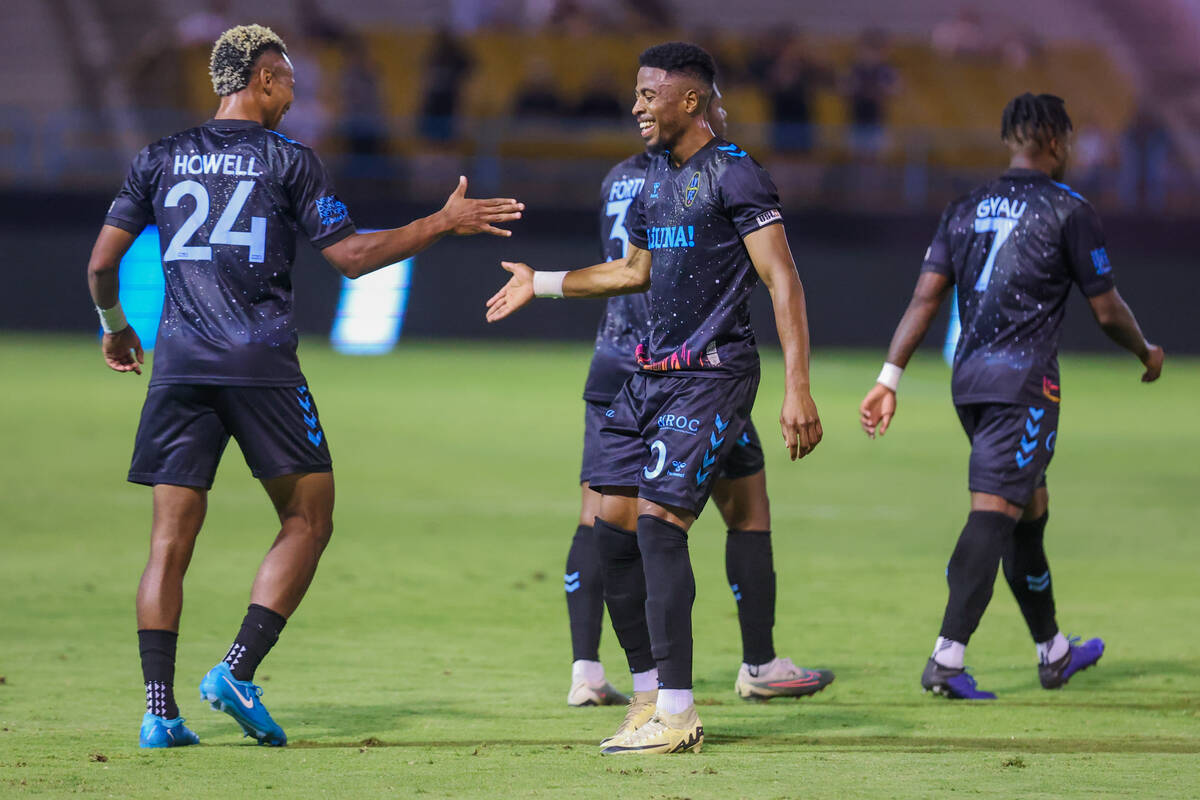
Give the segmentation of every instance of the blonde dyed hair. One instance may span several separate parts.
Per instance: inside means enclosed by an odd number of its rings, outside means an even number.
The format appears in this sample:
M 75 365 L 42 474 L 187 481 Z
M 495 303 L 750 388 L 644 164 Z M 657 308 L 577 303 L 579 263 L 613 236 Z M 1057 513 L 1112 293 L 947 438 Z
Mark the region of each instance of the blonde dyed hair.
M 254 63 L 266 50 L 275 49 L 286 55 L 287 49 L 282 39 L 269 28 L 255 24 L 234 27 L 224 32 L 215 43 L 210 60 L 210 75 L 214 90 L 218 96 L 223 97 L 242 90 L 249 84 Z

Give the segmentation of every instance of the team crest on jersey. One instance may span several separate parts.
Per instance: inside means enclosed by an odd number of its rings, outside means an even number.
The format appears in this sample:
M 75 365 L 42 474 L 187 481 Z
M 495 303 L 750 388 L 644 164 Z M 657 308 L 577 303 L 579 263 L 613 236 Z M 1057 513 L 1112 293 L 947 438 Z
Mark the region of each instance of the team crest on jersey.
M 693 203 L 698 193 L 701 179 L 701 172 L 695 171 L 686 189 L 683 203 L 685 207 L 690 207 Z
M 336 196 L 332 195 L 316 199 L 316 206 L 322 224 L 327 225 L 331 225 L 341 221 L 346 218 L 348 214 L 348 210 L 344 203 L 339 200 Z

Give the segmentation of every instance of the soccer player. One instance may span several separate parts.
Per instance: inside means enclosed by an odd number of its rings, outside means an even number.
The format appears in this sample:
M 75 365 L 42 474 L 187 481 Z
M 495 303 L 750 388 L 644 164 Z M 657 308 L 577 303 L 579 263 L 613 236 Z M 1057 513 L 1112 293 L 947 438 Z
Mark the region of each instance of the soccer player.
M 112 370 L 139 373 L 144 357 L 137 332 L 127 325 L 118 303 L 118 265 L 137 235 L 149 223 L 158 225 L 166 290 L 153 373 L 141 417 L 128 480 L 154 487 L 150 556 L 137 592 L 138 639 L 148 707 L 139 733 L 142 748 L 196 744 L 199 738 L 185 726 L 172 691 L 184 576 L 205 515 L 208 491 L 229 436 L 233 436 L 278 513 L 281 527 L 254 580 L 247 613 L 227 655 L 202 678 L 199 692 L 216 709 L 224 711 L 261 744 L 284 746 L 287 737 L 263 706 L 253 675 L 305 593 L 332 532 L 334 489 L 329 450 L 313 396 L 297 362 L 290 273 L 300 232 L 343 274 L 352 279 L 413 255 L 450 233 L 510 235 L 495 225 L 520 218 L 521 205 L 512 199 L 467 200 L 465 177 L 439 212 L 396 229 L 360 235 L 313 150 L 274 131 L 291 103 L 295 80 L 284 42 L 268 28 L 250 24 L 225 31 L 212 49 L 210 73 L 220 104 L 214 119 L 151 144 L 136 156 L 95 243 L 88 269 L 89 286 L 104 329 L 101 352 Z
M 785 235 L 777 192 L 767 173 L 741 148 L 715 136 L 705 116 L 716 71 L 710 54 L 690 43 L 665 43 L 641 53 L 634 109 L 644 142 L 655 152 L 629 216 L 627 256 L 573 272 L 537 272 L 523 263 L 502 262 L 513 277 L 488 301 L 487 320 L 496 322 L 539 297 L 601 297 L 650 291 L 650 332 L 636 350 L 640 370 L 626 382 L 606 412 L 600 440 L 606 459 L 590 474 L 590 486 L 604 494 L 595 524 L 595 539 L 604 564 L 605 595 L 612 623 L 634 674 L 634 700 L 618 733 L 602 742 L 603 754 L 698 752 L 704 733 L 693 702 L 691 609 L 695 589 L 686 536 L 747 426 L 758 386 L 759 360 L 749 316 L 749 296 L 760 277 L 771 292 L 785 363 L 785 392 L 780 419 L 783 438 L 793 460 L 807 455 L 822 438 L 819 416 L 809 390 L 808 335 L 804 295 Z
M 580 521 L 569 550 L 564 578 L 574 658 L 568 704 L 574 707 L 626 703 L 628 699 L 609 684 L 598 656 L 603 614 L 603 570 L 592 527 L 600 509 L 601 494 L 590 488 L 590 474 L 606 460 L 599 439 L 606 412 L 626 380 L 639 370 L 633 353 L 649 331 L 651 314 L 646 293 L 610 297 L 598 328 L 594 351 L 584 391 L 586 407 L 581 485 L 582 493 Z M 712 490 L 713 499 L 726 524 L 726 576 L 736 600 L 743 647 L 743 659 L 734 688 L 745 700 L 810 695 L 823 690 L 834 678 L 831 671 L 798 668 L 789 658 L 776 657 L 772 633 L 776 606 L 770 517 L 762 448 L 752 421 L 748 421 Z M 646 149 L 613 167 L 602 182 L 600 220 L 602 254 L 607 262 L 624 258 L 628 234 L 624 221 L 643 184 L 651 153 Z M 715 83 L 705 116 L 715 136 L 725 137 L 727 115 Z M 630 513 L 636 514 L 636 501 L 629 497 Z
M 860 406 L 861 425 L 871 439 L 886 432 L 896 411 L 896 389 L 902 372 L 951 288 L 956 286 L 962 328 L 953 363 L 952 393 L 957 412 L 971 445 L 969 468 L 970 512 L 947 567 L 949 594 L 939 637 L 921 678 L 923 688 L 956 699 L 994 699 L 995 694 L 980 690 L 964 666 L 964 651 L 988 604 L 1000 563 L 1036 644 L 1040 683 L 1049 690 L 1064 686 L 1074 674 L 1095 664 L 1104 652 L 1103 640 L 1070 641 L 1059 631 L 1043 537 L 1048 517 L 1047 469 L 1057 444 L 1060 395 L 1057 347 L 1067 296 L 1075 283 L 1086 296 L 1099 325 L 1111 339 L 1136 355 L 1145 367 L 1143 382 L 1156 381 L 1163 366 L 1163 350 L 1145 339 L 1134 316 L 1117 291 L 1098 216 L 1090 204 L 1062 181 L 1070 152 L 1072 124 L 1060 97 L 1026 93 L 1010 101 L 1002 115 L 1001 136 L 1012 156 L 1007 172 L 947 206 L 923 263 L 913 297 L 892 338 L 884 369 Z

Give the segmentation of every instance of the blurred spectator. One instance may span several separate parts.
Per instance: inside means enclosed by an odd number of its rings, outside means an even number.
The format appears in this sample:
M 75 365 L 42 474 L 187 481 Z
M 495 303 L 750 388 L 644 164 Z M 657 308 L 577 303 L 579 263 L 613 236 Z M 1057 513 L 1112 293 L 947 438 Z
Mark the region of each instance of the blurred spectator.
M 967 6 L 962 6 L 954 17 L 937 24 L 933 29 L 931 39 L 933 48 L 941 55 L 954 58 L 977 57 L 984 55 L 986 48 L 984 29 L 978 12 Z
M 1082 192 L 1090 196 L 1098 195 L 1110 184 L 1108 180 L 1114 164 L 1114 147 L 1111 137 L 1101 128 L 1090 120 L 1082 118 L 1077 126 L 1070 157 L 1070 171 L 1072 184 L 1076 185 Z
M 450 141 L 454 136 L 454 125 L 458 110 L 461 90 L 473 66 L 473 60 L 465 48 L 448 29 L 443 28 L 436 33 L 431 44 L 425 68 L 426 82 L 419 123 L 419 129 L 422 136 L 433 141 Z
M 621 101 L 614 87 L 611 75 L 606 72 L 597 72 L 592 75 L 582 95 L 573 110 L 573 114 L 577 119 L 601 122 L 617 122 L 631 112 Z M 632 107 L 632 100 L 628 105 Z
M 788 27 L 784 26 L 771 29 L 761 41 L 755 43 L 750 54 L 746 58 L 744 73 L 748 81 L 760 86 L 767 85 L 770 81 L 773 70 L 790 42 L 795 38 L 801 35 Z
M 200 3 L 192 6 L 193 10 L 179 19 L 174 26 L 177 42 L 184 47 L 203 46 L 210 48 L 224 31 L 238 24 L 233 17 L 231 0 L 209 0 L 209 3 Z
M 553 81 L 553 74 L 549 64 L 544 58 L 536 57 L 530 60 L 524 84 L 519 89 L 514 99 L 513 112 L 516 117 L 547 117 L 560 115 L 564 112 L 565 106 Z
M 330 45 L 339 46 L 349 41 L 349 35 L 344 25 L 333 16 L 326 13 L 317 0 L 295 0 L 296 6 L 296 17 L 300 26 L 300 31 L 304 38 L 322 45 Z
M 887 61 L 887 37 L 882 31 L 868 31 L 861 37 L 856 59 L 850 68 L 845 90 L 848 101 L 848 114 L 851 126 L 850 145 L 856 155 L 870 157 L 878 155 L 883 149 L 886 139 L 885 125 L 886 111 L 885 102 L 898 91 L 899 78 L 896 71 Z
M 605 3 L 593 2 L 589 3 L 582 0 L 525 0 L 525 14 L 528 28 L 537 29 L 544 28 L 575 36 L 585 36 L 605 27 L 602 11 Z
M 638 29 L 655 28 L 660 30 L 673 28 L 676 23 L 675 10 L 672 3 L 667 0 L 621 0 L 618 4 L 632 19 L 634 26 Z
M 1041 55 L 1042 45 L 1035 32 L 1029 29 L 1023 29 L 1014 31 L 1004 37 L 1000 44 L 999 54 L 1006 66 L 1012 69 L 1024 69 L 1032 61 Z
M 1166 187 L 1168 175 L 1169 141 L 1168 133 L 1157 111 L 1144 105 L 1138 111 L 1122 138 L 1120 149 L 1121 156 L 1118 180 L 1120 201 L 1125 208 L 1157 212 L 1163 211 L 1166 206 Z
M 347 39 L 342 49 L 343 59 L 341 78 L 341 133 L 350 159 L 349 170 L 356 174 L 369 174 L 379 166 L 378 158 L 385 153 L 387 138 L 384 112 L 379 83 L 378 66 L 371 58 L 365 40 Z
M 331 118 L 327 104 L 329 89 L 328 76 L 318 60 L 319 46 L 309 42 L 299 35 L 275 28 L 289 46 L 289 58 L 293 65 L 297 83 L 294 99 L 280 126 L 286 135 L 316 149 L 321 149 Z
M 794 34 L 783 48 L 766 78 L 767 89 L 773 121 L 772 136 L 775 149 L 782 152 L 807 153 L 813 148 L 812 100 L 815 89 L 833 82 L 831 70 L 810 57 L 805 37 L 801 34 Z

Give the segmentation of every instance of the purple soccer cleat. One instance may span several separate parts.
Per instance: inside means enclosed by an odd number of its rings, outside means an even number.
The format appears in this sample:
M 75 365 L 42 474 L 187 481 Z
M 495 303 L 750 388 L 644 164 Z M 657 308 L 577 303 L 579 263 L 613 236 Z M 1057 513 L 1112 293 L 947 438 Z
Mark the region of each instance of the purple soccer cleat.
M 1067 653 L 1057 661 L 1047 664 L 1040 664 L 1038 670 L 1041 683 L 1044 689 L 1056 689 L 1064 686 L 1075 673 L 1082 671 L 1096 664 L 1103 654 L 1105 647 L 1103 640 L 1096 637 L 1078 645 L 1082 637 L 1071 637 Z
M 943 666 L 930 657 L 921 678 L 921 685 L 926 690 L 951 699 L 978 700 L 992 700 L 997 698 L 994 693 L 978 690 L 975 679 L 963 668 L 956 669 Z

